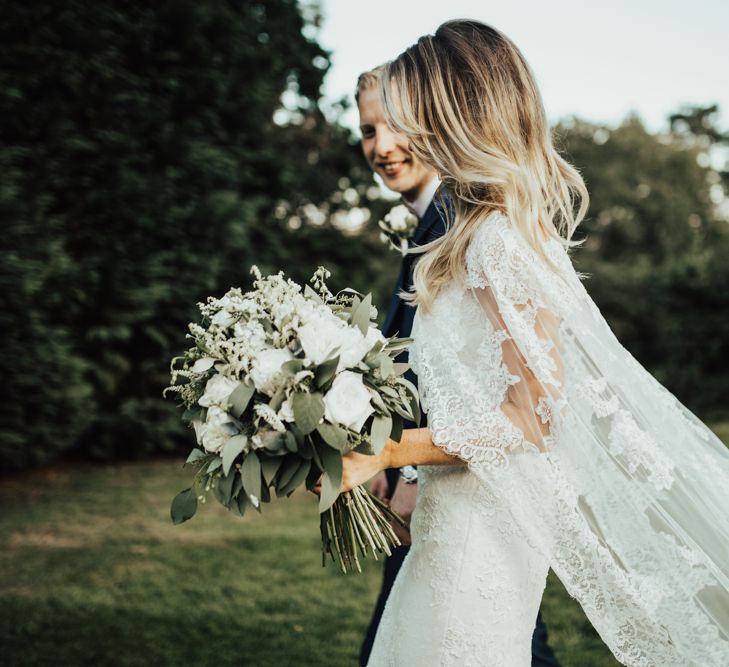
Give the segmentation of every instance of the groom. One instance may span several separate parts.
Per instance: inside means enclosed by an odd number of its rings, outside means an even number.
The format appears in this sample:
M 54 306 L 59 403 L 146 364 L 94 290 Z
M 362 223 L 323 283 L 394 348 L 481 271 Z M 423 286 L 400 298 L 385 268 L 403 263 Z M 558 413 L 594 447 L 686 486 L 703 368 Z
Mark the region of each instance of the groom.
M 359 75 L 355 96 L 359 112 L 362 149 L 366 160 L 374 172 L 378 174 L 389 189 L 402 194 L 403 202 L 418 219 L 418 226 L 409 246 L 426 244 L 442 236 L 446 230 L 442 209 L 444 203 L 441 192 L 436 196 L 440 183 L 437 175 L 416 159 L 409 149 L 406 137 L 395 133 L 386 126 L 378 90 L 381 67 Z M 410 466 L 402 470 L 389 470 L 374 479 L 370 488 L 377 496 L 390 499 L 390 506 L 408 522 L 415 506 L 417 471 Z M 394 526 L 404 546 L 394 549 L 392 555 L 386 559 L 382 587 L 361 649 L 360 663 L 363 667 L 367 664 L 379 622 L 392 586 L 409 548 L 410 540 L 409 530 Z M 410 336 L 415 309 L 405 304 L 398 296 L 402 290 L 409 291 L 412 287 L 412 270 L 418 255 L 407 255 L 403 258 L 400 274 L 396 284 L 383 328 L 384 336 Z M 547 642 L 546 629 L 539 615 L 532 642 L 532 666 L 537 667 L 560 667 Z M 424 417 L 421 424 L 406 423 L 404 427 L 427 426 Z M 408 370 L 408 378 L 417 384 L 414 374 Z

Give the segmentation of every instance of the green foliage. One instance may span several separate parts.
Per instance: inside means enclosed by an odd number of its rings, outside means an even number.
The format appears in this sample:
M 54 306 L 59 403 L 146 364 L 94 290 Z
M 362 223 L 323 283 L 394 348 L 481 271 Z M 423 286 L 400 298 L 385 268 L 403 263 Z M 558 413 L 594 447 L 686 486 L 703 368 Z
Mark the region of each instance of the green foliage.
M 282 502 L 272 502 L 263 516 L 250 512 L 241 520 L 213 502 L 192 522 L 174 526 L 167 511 L 168 498 L 188 480 L 188 472 L 164 462 L 127 465 L 88 466 L 43 476 L 36 472 L 0 485 L 0 534 L 7 536 L 0 557 L 0 640 L 6 665 L 103 665 L 111 667 L 173 666 L 192 664 L 201 667 L 311 665 L 334 667 L 356 664 L 359 647 L 382 579 L 381 561 L 363 560 L 363 574 L 342 575 L 336 568 L 322 566 L 316 497 L 300 492 Z M 563 667 L 613 667 L 618 666 L 576 602 L 568 596 L 554 575 L 550 575 L 541 607 L 551 643 Z M 729 443 L 729 424 L 723 423 L 716 430 Z
M 710 167 L 709 152 L 729 143 L 729 135 L 721 133 L 708 122 L 712 115 L 699 108 L 673 117 L 674 132 L 659 136 L 649 134 L 638 120 L 631 118 L 613 130 L 577 121 L 557 127 L 561 147 L 582 172 L 591 195 L 590 213 L 576 237 L 586 237 L 585 245 L 574 253 L 577 268 L 590 276 L 585 285 L 622 343 L 664 384 L 685 403 L 704 417 L 726 415 L 729 384 L 725 361 L 729 354 L 729 333 L 726 314 L 729 310 L 729 223 L 717 192 L 723 177 Z M 699 127 L 704 129 L 700 136 L 691 132 Z
M 3 337 L 0 372 L 12 401 L 4 401 L 0 421 L 0 455 L 4 469 L 51 461 L 66 451 L 103 458 L 136 456 L 190 444 L 172 402 L 159 399 L 168 378 L 167 362 L 174 350 L 183 349 L 185 324 L 195 317 L 195 301 L 248 282 L 247 269 L 254 261 L 265 270 L 283 269 L 301 281 L 321 262 L 333 267 L 336 278 L 382 288 L 391 279 L 374 264 L 361 265 L 365 253 L 382 255 L 375 237 L 343 237 L 331 224 L 294 231 L 284 223 L 308 204 L 324 202 L 330 215 L 346 204 L 328 201 L 342 177 L 361 193 L 372 180 L 347 130 L 328 122 L 316 104 L 329 55 L 301 33 L 305 23 L 295 2 L 289 1 L 116 3 L 104 0 L 94 3 L 16 3 L 5 7 L 0 34 L 0 147 L 0 207 L 4 235 L 0 265 Z M 288 96 L 283 121 L 272 121 L 285 90 Z
M 185 324 L 196 316 L 195 303 L 210 294 L 221 295 L 232 285 L 247 286 L 249 266 L 256 262 L 264 273 L 280 270 L 303 284 L 319 264 L 332 269 L 332 285 L 372 291 L 374 304 L 385 306 L 399 269 L 399 257 L 379 243 L 377 222 L 388 205 L 372 193 L 373 180 L 351 133 L 335 121 L 341 102 L 327 118 L 316 103 L 329 59 L 304 26 L 318 21 L 316 4 L 302 8 L 292 0 L 220 1 L 53 3 L 7 3 L 0 28 L 0 219 L 3 231 L 0 265 L 1 372 L 7 397 L 0 410 L 0 459 L 5 470 L 38 465 L 72 454 L 107 459 L 186 449 L 192 441 L 171 401 L 161 400 L 171 354 L 185 347 Z M 671 116 L 671 133 L 654 137 L 634 119 L 613 130 L 576 121 L 557 128 L 562 144 L 585 175 L 593 199 L 584 249 L 576 254 L 580 268 L 592 275 L 588 287 L 625 345 L 680 398 L 703 415 L 724 412 L 729 380 L 722 372 L 729 339 L 726 328 L 729 292 L 727 225 L 711 198 L 729 183 L 729 171 L 710 168 L 705 157 L 729 141 L 715 123 L 715 108 L 688 108 Z M 370 222 L 357 232 L 342 230 L 341 214 L 356 205 Z

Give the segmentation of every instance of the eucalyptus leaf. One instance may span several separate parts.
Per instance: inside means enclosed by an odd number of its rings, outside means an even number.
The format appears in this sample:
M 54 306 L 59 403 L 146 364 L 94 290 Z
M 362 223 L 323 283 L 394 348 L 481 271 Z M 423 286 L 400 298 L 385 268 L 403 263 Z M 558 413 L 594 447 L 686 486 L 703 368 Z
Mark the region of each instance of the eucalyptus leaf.
M 283 464 L 284 458 L 280 457 L 273 458 L 269 457 L 261 457 L 261 467 L 264 480 L 266 484 L 270 484 Z
M 392 338 L 387 343 L 386 347 L 388 354 L 392 354 L 394 352 L 399 352 L 407 350 L 411 345 L 414 339 L 408 338 Z
M 392 398 L 399 399 L 399 394 L 396 389 L 387 385 L 383 385 L 379 387 L 380 392 Z
M 251 504 L 250 500 L 245 493 L 240 493 L 237 497 L 235 505 L 240 516 L 244 516 L 246 510 Z
M 208 473 L 213 472 L 222 466 L 222 459 L 219 457 L 215 457 L 207 468 L 206 471 Z
M 392 360 L 389 356 L 385 355 L 380 355 L 380 372 L 383 379 L 389 378 L 394 372 L 394 364 Z
M 312 456 L 315 462 L 317 467 L 324 473 L 326 469 L 320 455 L 318 448 L 315 446 L 311 446 L 311 450 Z
M 302 432 L 297 426 L 296 424 L 290 424 L 289 427 L 290 432 L 292 433 L 299 447 L 303 446 L 305 440 L 305 436 Z M 287 442 L 287 447 L 289 447 L 290 451 L 295 451 L 295 449 L 291 449 Z
M 263 437 L 263 446 L 266 451 L 274 454 L 283 452 L 286 447 L 286 435 L 283 433 L 272 431 L 267 433 Z
M 378 354 L 383 349 L 385 345 L 385 341 L 379 340 L 377 340 L 372 347 L 369 352 L 369 354 Z
M 371 294 L 367 294 L 364 298 L 356 307 L 353 307 L 351 319 L 352 325 L 358 327 L 363 335 L 366 335 L 368 331 L 370 323 L 370 314 L 372 303 L 372 298 Z
M 315 383 L 317 388 L 321 388 L 334 378 L 339 362 L 340 357 L 338 355 L 333 358 L 325 361 L 316 368 L 315 373 Z
M 320 471 L 318 470 L 316 466 L 311 466 L 308 475 L 307 475 L 305 484 L 307 490 L 312 491 L 318 486 L 321 475 Z
M 186 422 L 189 423 L 198 418 L 201 411 L 201 407 L 195 406 L 190 408 L 186 408 L 183 413 L 181 419 Z
M 318 293 L 309 285 L 304 285 L 304 296 L 320 304 L 324 303 L 322 299 Z
M 283 496 L 291 494 L 306 478 L 311 468 L 311 461 L 301 461 L 293 476 L 291 478 L 286 485 L 277 490 L 277 495 Z
M 399 381 L 407 390 L 410 395 L 410 405 L 411 411 L 414 417 L 413 421 L 418 425 L 420 421 L 420 414 L 419 397 L 417 389 L 410 381 L 404 378 L 400 378 Z
M 390 435 L 392 428 L 392 418 L 389 416 L 376 415 L 373 420 L 370 439 L 375 454 L 379 454 L 382 450 Z
M 261 487 L 261 492 L 260 501 L 262 503 L 266 503 L 270 502 L 271 498 L 269 488 L 265 483 Z M 256 508 L 260 511 L 259 507 L 260 507 L 260 502 L 258 507 Z
M 237 473 L 234 477 L 234 482 L 231 494 L 231 498 L 233 499 L 237 498 L 239 494 L 243 487 L 241 475 Z
M 393 370 L 395 375 L 402 375 L 410 369 L 410 363 L 402 363 L 398 362 L 393 364 Z
M 392 417 L 392 427 L 389 438 L 394 441 L 399 443 L 401 439 L 404 426 L 402 416 L 395 414 Z
M 214 488 L 214 494 L 217 500 L 224 506 L 228 506 L 232 497 L 233 487 L 237 470 L 233 470 L 226 475 L 219 477 Z
M 364 441 L 353 450 L 354 452 L 366 455 L 374 455 L 375 452 L 370 442 Z
M 326 443 L 340 452 L 346 450 L 348 443 L 348 438 L 347 431 L 341 427 L 330 424 L 326 422 L 322 422 L 316 429 L 319 434 Z
M 249 496 L 253 496 L 259 500 L 261 496 L 261 463 L 256 453 L 252 451 L 244 459 L 241 470 L 241 474 L 245 491 Z M 254 506 L 257 504 L 254 500 Z
M 235 459 L 244 449 L 248 441 L 247 435 L 239 434 L 230 438 L 225 445 L 222 452 L 222 463 L 223 473 L 227 476 Z
M 193 488 L 188 488 L 177 494 L 172 501 L 170 513 L 173 523 L 178 524 L 182 523 L 190 519 L 196 513 L 198 501 L 197 496 Z
M 303 434 L 307 434 L 311 432 L 316 428 L 324 414 L 325 410 L 324 402 L 321 394 L 316 393 L 298 392 L 293 395 L 292 402 L 293 412 L 297 426 Z
M 288 375 L 293 376 L 295 375 L 303 369 L 303 361 L 300 359 L 291 359 L 291 360 L 284 362 L 281 367 L 281 371 Z
M 328 474 L 324 473 L 321 478 L 321 491 L 319 501 L 319 512 L 322 513 L 328 510 L 335 502 L 339 495 L 340 485 L 334 485 Z
M 338 489 L 341 484 L 343 469 L 341 453 L 324 444 L 319 450 L 319 451 L 324 468 L 331 481 Z
M 187 464 L 195 462 L 206 456 L 204 452 L 199 449 L 195 448 L 190 453 L 185 463 Z
M 296 472 L 300 464 L 300 460 L 294 456 L 286 456 L 284 459 L 280 469 L 277 482 L 277 490 L 287 485 Z
M 372 403 L 376 408 L 382 412 L 387 412 L 388 409 L 381 396 L 378 389 L 374 389 L 370 394 L 370 398 Z
M 231 411 L 234 417 L 240 418 L 247 408 L 255 392 L 255 388 L 244 383 L 240 383 L 228 398 L 228 403 L 232 406 Z

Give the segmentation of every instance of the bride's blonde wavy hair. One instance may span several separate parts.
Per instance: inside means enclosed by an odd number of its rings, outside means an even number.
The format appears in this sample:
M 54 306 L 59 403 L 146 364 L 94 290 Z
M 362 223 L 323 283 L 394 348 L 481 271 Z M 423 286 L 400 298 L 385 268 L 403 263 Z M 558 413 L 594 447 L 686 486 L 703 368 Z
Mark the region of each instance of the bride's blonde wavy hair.
M 443 23 L 434 34 L 425 36 L 384 67 L 379 85 L 386 118 L 394 130 L 408 137 L 413 154 L 438 172 L 452 200 L 452 210 L 447 211 L 449 230 L 443 237 L 419 249 L 425 253 L 415 265 L 414 292 L 405 298 L 427 309 L 442 287 L 465 272 L 465 251 L 479 224 L 493 210 L 501 211 L 548 265 L 552 265 L 545 253 L 544 242 L 551 238 L 568 247 L 574 245 L 572 234 L 587 210 L 589 197 L 580 173 L 555 151 L 540 95 L 531 70 L 518 48 L 504 35 L 490 26 L 472 20 L 456 20 Z

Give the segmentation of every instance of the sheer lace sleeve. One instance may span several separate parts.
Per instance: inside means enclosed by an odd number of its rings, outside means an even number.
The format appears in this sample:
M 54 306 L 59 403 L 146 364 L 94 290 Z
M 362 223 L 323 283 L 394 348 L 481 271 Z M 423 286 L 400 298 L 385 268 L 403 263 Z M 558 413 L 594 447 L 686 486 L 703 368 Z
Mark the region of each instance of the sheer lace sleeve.
M 434 443 L 467 461 L 472 472 L 485 484 L 529 540 L 542 553 L 618 659 L 632 666 L 681 665 L 724 667 L 729 664 L 729 453 L 716 436 L 665 389 L 620 345 L 585 290 L 565 252 L 556 244 L 546 246 L 554 270 L 532 251 L 503 216 L 494 215 L 483 222 L 468 251 L 466 284 L 454 284 L 438 295 L 429 312 L 416 314 L 412 359 Z
M 554 276 L 549 281 L 549 270 L 542 260 L 524 246 L 504 218 L 497 217 L 483 224 L 468 251 L 466 293 L 454 290 L 434 305 L 439 312 L 424 325 L 425 329 L 436 328 L 425 335 L 431 337 L 447 336 L 452 343 L 446 347 L 421 346 L 415 356 L 416 372 L 426 378 L 420 384 L 434 442 L 470 463 L 499 467 L 507 464 L 509 455 L 527 452 L 546 452 L 556 445 L 565 399 L 563 394 L 564 374 L 560 330 L 564 312 L 570 304 L 564 279 Z M 441 324 L 453 318 L 462 318 L 465 311 L 469 332 L 456 331 Z M 566 261 L 561 248 L 551 248 L 551 259 L 558 267 Z

